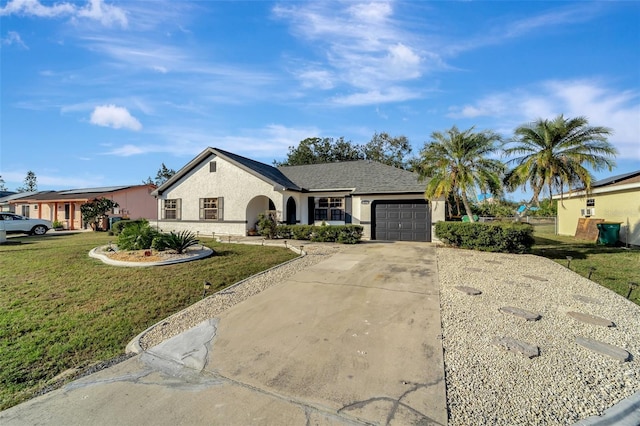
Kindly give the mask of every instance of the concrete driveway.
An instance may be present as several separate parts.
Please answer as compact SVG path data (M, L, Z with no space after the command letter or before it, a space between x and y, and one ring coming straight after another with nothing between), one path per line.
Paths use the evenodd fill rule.
M63 424L68 425L102 424L106 425L147 424L171 425L214 424L297 424L446 424L447 419L437 271L434 245L426 243L365 243L351 247L230 308L221 315L120 364L71 383L62 388L0 413L0 423L7 425Z

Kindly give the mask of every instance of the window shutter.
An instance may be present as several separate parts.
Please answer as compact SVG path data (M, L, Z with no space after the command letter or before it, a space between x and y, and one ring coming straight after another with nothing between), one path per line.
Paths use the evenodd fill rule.
M181 199L177 199L176 202L176 220L181 220Z
M205 199L201 198L199 200L199 218L200 220L204 220L205 216L204 211L204 200Z
M224 197L218 197L218 221L223 221L224 219Z
M311 225L314 223L315 219L315 212L314 214L315 206L315 198L313 197L309 197L308 200L308 224Z
M352 222L352 214L351 216L352 210L352 197L348 196L346 197L345 198L345 223L347 224L351 224Z

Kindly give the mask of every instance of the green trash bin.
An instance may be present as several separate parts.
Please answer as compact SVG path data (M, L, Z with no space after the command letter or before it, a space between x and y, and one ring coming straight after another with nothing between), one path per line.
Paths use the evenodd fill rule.
M615 246L619 239L620 229L621 223L613 222L605 222L599 223L597 225L599 232L597 243L601 245L611 246Z

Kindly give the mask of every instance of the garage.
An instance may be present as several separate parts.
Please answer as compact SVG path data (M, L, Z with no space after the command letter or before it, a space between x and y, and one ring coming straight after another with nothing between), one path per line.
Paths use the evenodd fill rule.
M431 242L431 221L429 205L426 200L398 200L388 201L375 201L372 206L374 211L373 232L376 240L401 241L420 241Z

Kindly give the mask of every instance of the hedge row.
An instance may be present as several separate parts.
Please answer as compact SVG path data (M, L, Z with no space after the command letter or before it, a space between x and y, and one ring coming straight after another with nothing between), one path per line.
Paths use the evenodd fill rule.
M525 223L495 222L490 223L466 222L437 222L435 226L435 232L437 237L446 244L462 248L474 249L484 251L514 253L524 253L529 252L534 243L533 232L533 227Z
M346 244L356 244L362 239L363 227L359 225L325 225L321 226L309 225L280 225L275 228L275 237L280 238L300 240L309 240L315 242L336 242Z

